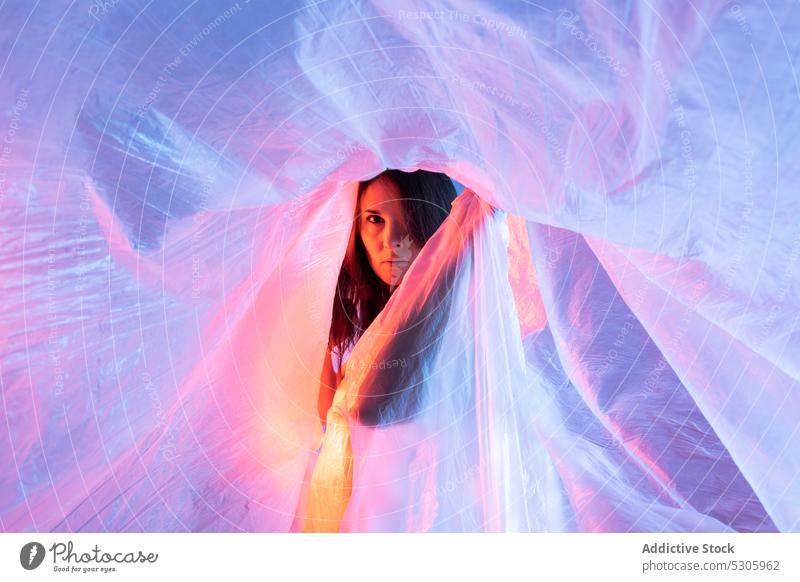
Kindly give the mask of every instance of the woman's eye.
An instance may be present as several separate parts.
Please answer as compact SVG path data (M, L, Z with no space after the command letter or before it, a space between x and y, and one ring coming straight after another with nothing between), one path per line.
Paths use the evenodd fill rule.
M368 215L366 221L375 224L383 223L383 219L380 216L376 215Z

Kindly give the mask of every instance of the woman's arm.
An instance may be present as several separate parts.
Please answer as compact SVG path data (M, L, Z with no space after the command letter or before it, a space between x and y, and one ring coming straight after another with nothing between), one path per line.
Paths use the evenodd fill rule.
M465 191L454 204L449 218L427 243L429 247L406 274L405 296L393 296L378 316L376 329L380 342L360 384L353 412L360 423L370 426L409 421L420 409L426 396L426 384L439 350L442 338L449 320L454 288L458 272L472 269L472 255L473 235L484 226L489 217L494 216L496 209L471 192Z
M331 348L327 347L320 382L318 402L318 412L322 425L325 426L328 411L332 404L333 400L338 384L338 374L333 370Z

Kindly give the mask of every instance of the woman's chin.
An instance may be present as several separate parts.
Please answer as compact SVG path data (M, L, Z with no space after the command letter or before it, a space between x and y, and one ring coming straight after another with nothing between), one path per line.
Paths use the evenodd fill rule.
M382 280L388 285L393 288L398 286L402 280L405 273L404 272L397 275L393 274L386 277L382 277Z

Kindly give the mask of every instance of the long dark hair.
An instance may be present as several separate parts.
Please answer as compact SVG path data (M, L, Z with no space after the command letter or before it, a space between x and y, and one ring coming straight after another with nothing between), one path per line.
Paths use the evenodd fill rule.
M340 360L350 345L356 342L386 304L391 294L389 286L382 281L371 267L366 250L359 234L359 220L360 200L368 185L380 178L389 178L398 188L408 220L409 235L421 248L436 231L448 215L453 201L456 197L456 190L450 178L445 174L421 170L406 172L394 169L387 169L369 180L359 182L356 209L347 249L338 279L328 345L332 352Z

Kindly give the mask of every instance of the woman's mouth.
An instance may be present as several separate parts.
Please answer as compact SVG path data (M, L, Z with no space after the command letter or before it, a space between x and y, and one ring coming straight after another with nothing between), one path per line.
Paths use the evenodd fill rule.
M393 284L397 284L401 278L402 278L409 267L410 262L403 260L390 260L385 262L385 269L387 269L390 274Z

